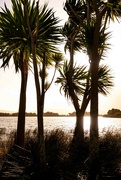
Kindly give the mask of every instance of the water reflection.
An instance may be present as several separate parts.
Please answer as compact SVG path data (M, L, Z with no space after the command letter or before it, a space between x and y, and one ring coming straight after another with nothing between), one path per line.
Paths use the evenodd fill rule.
M76 121L76 117L44 117L44 129L47 130L52 130L57 128L61 128L66 131L70 131L74 129ZM121 131L121 118L109 118L99 117L99 131L100 133L105 130L106 131L110 128L112 130L118 129L116 130ZM6 128L8 133L13 130L16 130L17 124L17 117L0 117L0 128ZM37 118L35 117L27 117L26 120L26 129L30 129L32 130L36 128L37 128ZM89 131L90 127L90 117L86 116L88 117L84 117L84 129L85 131Z

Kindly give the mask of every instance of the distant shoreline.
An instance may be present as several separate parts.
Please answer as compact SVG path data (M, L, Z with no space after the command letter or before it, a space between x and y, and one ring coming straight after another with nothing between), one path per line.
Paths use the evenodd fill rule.
M75 117L76 115L76 113L74 112L67 114L69 115L60 114L53 112L48 112L50 111L46 112L42 115L45 117ZM11 117L12 116L13 117L17 117L18 115L17 111L16 113L5 113L7 112L3 113L5 112L0 112L0 116L4 116ZM30 113L26 112L26 117L35 117L38 115L36 113L28 112ZM90 114L91 113L87 112L86 111L85 116L89 116Z
M75 112L71 113L70 113L67 115L60 114L52 112L45 112L43 116L46 117L76 117L76 113ZM8 113L0 112L0 117L17 117L18 115L18 113ZM115 116L111 116L107 114L103 114L105 115L98 115L100 116L110 118L121 118L120 116L116 116L115 114ZM35 113L31 113L33 112L27 113L27 111L25 116L28 117L37 117L37 114ZM90 113L88 112L86 112L84 116L90 116Z

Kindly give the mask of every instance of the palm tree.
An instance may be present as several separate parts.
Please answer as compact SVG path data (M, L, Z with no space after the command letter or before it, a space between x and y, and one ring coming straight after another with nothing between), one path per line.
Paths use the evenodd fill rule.
M10 58L13 57L16 68L17 71L19 67L22 72L22 78L23 76L22 84L21 86L25 88L21 88L22 93L20 95L20 105L19 111L20 111L18 116L17 143L18 145L23 146L24 142L25 119L25 114L22 112L25 112L25 105L26 84L25 79L27 82L27 78L24 78L23 73L28 73L28 64L32 57L32 53L31 42L29 34L28 25L26 19L25 12L20 1L18 0L19 1L12 0L12 8L13 12L10 12L10 11L5 4L5 10L3 9L1 13L0 20L0 43L1 41L0 50L0 54L2 59L3 57L3 66L4 66L8 65ZM53 45L55 41L55 45L59 39L58 27L56 27L57 23L58 23L58 19L54 17L54 14L52 9L47 9L47 5L45 5L40 9L39 16L39 29L37 43L36 52L38 60L41 59L42 64L45 60L43 60L45 50L47 52L52 51L50 52L55 52L56 48ZM35 32L36 22L38 16L38 10L36 6L35 5L35 0L31 5L30 0L27 4L27 8L29 9L29 22L31 26L33 34ZM18 139L21 139L21 143L20 143ZM22 94L25 96L21 98ZM42 104L42 101L38 103ZM23 61L21 60L22 58L23 56ZM43 107L43 105L40 106Z
M89 24L87 27L84 23L83 28L74 26L73 22L70 22L70 21L66 23L61 31L62 35L63 35L66 42L65 47L65 52L67 48L68 49L70 53L70 62L69 60L70 66L70 72L68 72L69 76L68 87L72 93L74 86L70 84L72 78L73 79L70 74L74 71L73 70L74 52L82 50L83 52L87 52L87 54L89 54L91 50L93 38L92 33L93 35L94 27L94 23L91 23L89 27ZM75 133L75 137L83 141L84 137L83 123L83 119L84 113L85 111L90 98L90 94L88 97L89 85L89 74L87 77L86 87L82 103L81 110L82 111L80 111L78 99L76 96L70 93L70 95L76 111L77 125L76 123ZM104 33L103 31L105 30L101 29L100 34L99 49L101 58L103 58L105 52L108 48L109 44L108 45L107 41L110 37L108 32ZM89 73L90 75L90 71L89 69ZM73 43L73 48L72 46ZM73 33L73 37L72 35ZM102 51L103 49L103 53ZM81 95L81 92L80 93Z
M108 18L111 19L112 17L113 16L109 13L111 12L110 10L113 9L112 13L115 13L113 14L121 17L121 10L120 12L121 7L119 1L118 2L117 6L114 5L112 1L112 4L111 1L106 1L108 2L104 3L101 1L97 1L93 0L92 3L92 7L94 11L95 15L94 25L93 38L91 51L89 53L89 58L91 63L91 67L90 71L91 75L91 100L90 113L91 117L90 134L90 156L89 160L90 162L89 179L95 179L97 175L99 175L100 170L99 163L99 154L98 135L98 69L99 65L104 49L103 47L100 51L99 43L100 41L100 32L103 28L103 33L105 33ZM111 3L111 7L109 4ZM90 23L92 21L91 19ZM87 25L89 24L88 22Z
M83 142L84 136L83 117L90 100L91 82L91 80L89 74L89 69L88 72L86 66L84 66L78 67L74 66L73 70L73 74L72 78L73 80L73 84L75 95L76 96L77 96L79 107L78 106L79 112L76 112L76 120L76 124L73 137L73 140L79 142L79 143ZM113 85L112 81L113 77L112 75L111 77L111 70L105 65L103 65L99 67L98 74L98 93L100 93L104 95L107 95L109 92L109 90ZM62 94L62 90L63 91L66 98L69 99L69 98L73 101L69 93L69 87L68 80L67 76L69 75L69 64L66 60L65 62L62 69L59 69L60 77L57 77L56 83L60 84L60 91ZM76 109L74 105L75 111L77 110ZM88 80L88 84L87 82ZM81 105L80 103L81 101Z
M17 129L16 144L22 147L24 147L24 139L25 125L25 121L26 101L26 89L27 85L28 69L30 53L29 51L28 42L26 39L25 32L26 27L25 20L23 17L23 12L20 6L13 0L12 3L12 8L13 12L12 12L8 9L6 5L5 4L5 9L3 9L0 13L0 56L3 60L2 68L3 67L7 67L5 66L9 65L9 61L13 58L15 66L16 71L17 73L20 69L21 75L21 85L20 98L19 105L18 120ZM20 26L23 24L23 27Z
M80 40L79 38L80 34L79 30L80 32L80 26L76 27L78 26L74 23L70 21L66 22L68 23L65 23L64 27L62 28L61 32L64 37L66 42L65 47L65 52L67 48L68 49L70 54L69 64L68 68L69 68L68 72L68 76L66 76L68 83L69 97L70 95L73 104L76 111L76 114L77 122L80 122L80 139L81 141L79 142L83 142L84 136L83 125L83 121L80 120L80 111L78 98L75 92L73 78L73 72L75 71L74 68L74 54L75 52L80 50ZM81 72L80 70L79 74Z
M30 2L27 0L26 1L22 1L24 8L25 15L29 32L31 48L32 52L32 56L34 72L35 83L36 89L37 99L37 103L38 131L38 135L39 155L39 162L41 163L45 162L44 140L43 118L44 105L45 85L45 78L46 58L46 53L49 51L54 51L56 50L55 45L56 44L60 41L60 37L58 29L59 28L57 25L59 21L58 20L54 15L53 9L48 10L47 7L47 5L45 5L41 11L40 13L39 10L39 3L38 1L35 8L36 16L34 30L33 27L31 25L30 20L28 4ZM40 90L40 87L39 76L37 60L36 53L39 49L39 52L41 49L41 53L40 54L43 60L42 75L42 86Z
M99 174L99 169L98 162L99 158L98 157L99 153L98 147L99 149L98 142L98 69L101 58L103 52L103 48L101 51L99 50L100 34L102 28L104 33L105 32L108 18L109 19L111 19L115 16L120 18L121 12L121 2L117 0L115 3L111 0L105 1L101 1L91 0L93 1L88 0L84 1L78 0L67 0L65 4L66 10L68 14L71 21L76 23L77 27L81 26L80 27L82 30L85 26L89 28L91 24L95 24L91 27L93 27L93 31L91 35L92 37L92 42L91 40L92 46L88 49L87 50L91 66L90 70L91 78L91 95L90 93L91 99L90 113L91 117L90 136L90 175L89 179L95 179L97 174ZM83 8L85 8L85 12L84 14Z

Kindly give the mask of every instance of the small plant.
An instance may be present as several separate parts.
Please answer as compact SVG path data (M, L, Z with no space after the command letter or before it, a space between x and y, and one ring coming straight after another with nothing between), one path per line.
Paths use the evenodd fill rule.
M7 154L14 143L15 137L15 131L9 132L11 133L7 135L7 138L6 135L6 129L0 129L0 158L4 158L3 157L7 155L5 154Z

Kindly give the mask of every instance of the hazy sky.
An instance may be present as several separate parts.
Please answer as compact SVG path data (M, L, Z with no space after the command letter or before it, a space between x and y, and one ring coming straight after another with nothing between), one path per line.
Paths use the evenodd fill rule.
M99 113L102 114L107 113L108 110L112 108L116 108L121 109L121 24L117 23L113 24L111 24L112 36L110 43L112 44L111 48L108 52L106 57L103 63L109 65L115 78L114 81L115 86L112 89L107 97L103 96L99 96ZM0 69L0 110L14 111L18 111L19 102L20 84L21 79L20 78L20 74L15 74L14 66L12 61L11 59L11 63L8 69L7 67L6 70ZM67 114L74 111L74 109L70 101L68 101L60 94L59 90L59 86L53 83L52 87L50 89L46 94L45 103L45 111L50 111L57 112L61 114ZM36 97L34 85L33 75L30 71L29 76L27 90L27 112L36 112ZM63 10L63 6L64 0L47 0L49 1L40 0L41 4L45 2L49 2L49 7L53 7L55 11L57 16L61 19L62 19L62 24L67 20L67 16L65 11ZM86 63L88 58L83 54L79 54L74 58L80 62L80 64L84 64ZM10 6L10 0L0 0L0 6L4 7L3 6L4 2L6 3L9 8ZM89 106L88 109L86 110L89 110ZM67 54L66 57L68 57Z

